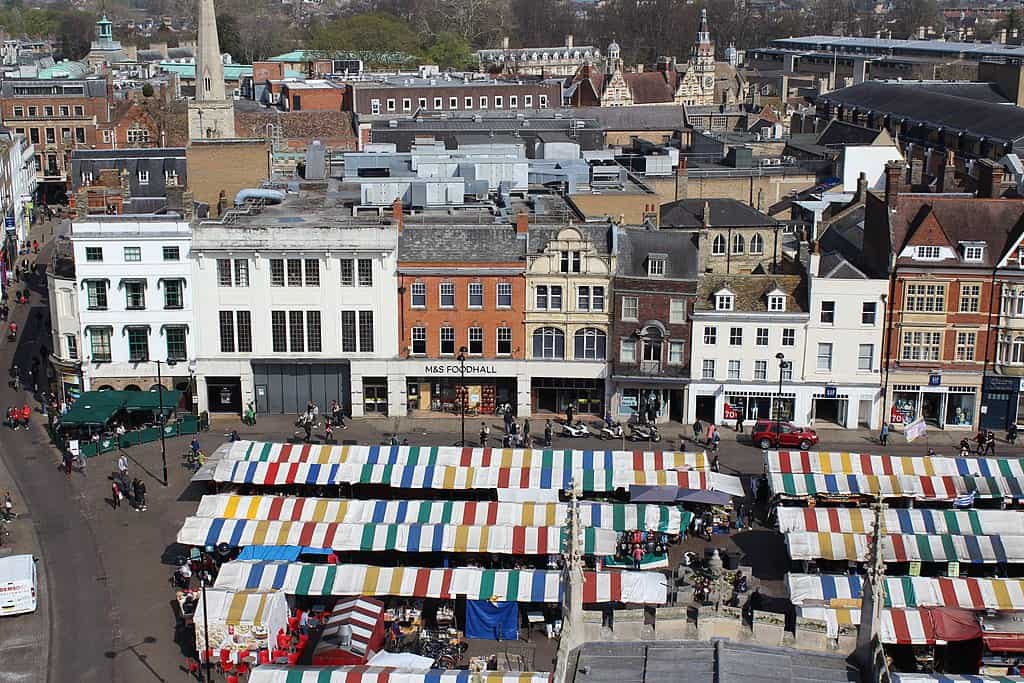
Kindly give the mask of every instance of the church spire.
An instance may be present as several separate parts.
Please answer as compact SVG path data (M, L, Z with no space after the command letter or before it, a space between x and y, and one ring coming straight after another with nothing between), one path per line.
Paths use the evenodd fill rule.
M199 0L198 49L198 55L196 65L196 99L200 101L217 101L226 99L225 92L223 63L221 57L214 4L213 0Z
M711 42L710 33L708 25L707 13L707 9L702 9L700 23L696 42L699 44L710 44Z

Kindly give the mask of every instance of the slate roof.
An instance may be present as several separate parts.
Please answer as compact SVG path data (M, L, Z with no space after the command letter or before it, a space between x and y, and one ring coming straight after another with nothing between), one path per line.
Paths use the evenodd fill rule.
M928 84L909 82L867 81L862 83L830 92L819 97L821 101L889 114L943 127L949 131L962 131L996 140L1015 141L1024 138L1024 108L952 94L961 90L940 89Z
M467 263L506 263L523 261L524 266L526 239L518 238L513 225L489 226L413 226L405 225L399 237L398 258L400 262L440 262L456 264Z
M616 276L623 277L647 277L648 269L648 254L655 253L667 255L665 279L697 279L699 272L698 248L695 242L696 237L695 233L689 233L642 228L623 228L617 229L618 253Z
M135 149L101 150L77 150L72 153L72 167L71 172L72 190L76 191L82 186L82 173L92 173L94 180L98 179L102 169L116 169L120 172L127 171L131 196L135 199L145 197L166 198L165 172L174 171L177 175L179 185L187 186L187 168L184 148L137 148ZM138 171L148 171L149 182L143 185L139 182Z
M695 311L715 311L714 294L725 287L734 294L734 311L740 313L750 312L757 313L767 312L767 293L777 288L787 295L785 313L807 312L806 303L807 293L804 278L799 275L708 274L704 274L700 281L694 306Z
M681 130L685 128L685 111L682 106L673 104L662 105L615 107L577 107L572 110L574 117L589 118L596 119L600 128L608 130Z
M983 262L963 263L961 250L956 249L958 264L967 266L991 268L1024 231L1024 199L980 199L968 196L960 196L925 194L900 194L895 214L890 215L889 225L894 251L899 252L908 244L930 244L936 242L914 240L927 227L935 230L936 224L953 248L961 242L984 242L986 246ZM921 264L907 257L896 259L900 265Z
M569 683L848 683L859 680L858 670L841 656L736 643L717 639L713 641L604 642L588 643L575 651L575 665L565 680Z
M882 131L849 123L837 119L830 122L818 137L817 144L822 146L849 145L872 145L882 136Z
M585 239L589 239L594 245L599 254L609 254L611 250L611 242L612 232L610 224L603 222L597 223L578 223L571 226L560 225L554 226L543 226L529 225L529 253L536 254L542 252L550 240L557 239L558 234L567 227L571 227L579 231Z
M706 205L710 210L710 226L715 227L773 227L778 224L775 219L738 200L726 198L713 198L709 199L686 199L664 204L660 206L660 224L662 228L678 228L691 229L700 228L703 224L703 216Z

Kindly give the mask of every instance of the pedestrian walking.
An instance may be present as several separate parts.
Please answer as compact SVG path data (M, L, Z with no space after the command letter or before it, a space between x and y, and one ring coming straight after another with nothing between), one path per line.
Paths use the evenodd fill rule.
M639 544L634 544L633 548L632 553L634 564L634 569L639 570L641 567L641 563L644 554L642 546Z
M141 479L135 478L133 482L133 489L135 502L137 511L145 511L147 508L145 500L146 490L146 485Z
M544 432L544 442L546 447L550 448L552 444L552 424L550 419L546 421Z
M479 435L480 447L486 447L489 434L489 428L486 422L482 422Z
M574 406L570 403L566 407L566 420L567 424L572 425L573 423L573 419L575 414L574 410Z
M719 455L715 450L711 461L710 468L712 472L719 472L720 470Z
M738 435L744 433L744 419L742 413L737 413L736 424L736 428L735 430Z
M887 441L889 434L889 424L883 420L880 431L879 436L879 442L882 447L887 446Z
M119 509L120 505L121 496L121 492L117 482L113 481L111 487L111 495L112 493L111 503L112 509Z
M63 466L66 476L70 476L72 470L73 458L74 456L69 452L65 452L63 455Z
M522 433L523 439L523 443L525 447L530 447L531 444L530 439L530 426L529 419L525 417L523 424Z
M514 417L511 410L506 410L503 415L504 430L507 434L512 432L512 425L514 422Z
M995 448L996 442L994 432L988 431L985 438L985 450L984 455L989 456L987 455L996 456Z
M244 423L250 426L255 426L256 422L256 415L255 406L251 400L247 405L246 412L244 418Z
M304 441L308 443L311 439L312 423L313 421L311 415L307 415L306 419L303 421Z

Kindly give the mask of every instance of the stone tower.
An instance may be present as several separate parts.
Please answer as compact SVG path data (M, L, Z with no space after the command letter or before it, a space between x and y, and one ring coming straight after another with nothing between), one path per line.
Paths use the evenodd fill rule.
M219 45L214 4L213 0L199 0L199 12L195 88L195 100L188 102L189 140L235 138L233 101L226 97L223 64Z
M715 77L715 49L709 31L706 8L701 10L701 19L696 41L691 50L691 65L699 79L701 91L705 93L711 92L713 96Z

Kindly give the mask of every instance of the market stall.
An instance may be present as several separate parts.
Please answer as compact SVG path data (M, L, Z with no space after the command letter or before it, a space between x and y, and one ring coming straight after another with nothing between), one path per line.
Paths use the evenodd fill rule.
M948 643L975 639L982 635L976 617L970 612L956 609L936 607L937 608L882 609L879 629L880 642L889 645L943 645ZM813 607L803 607L798 610L799 616L825 622L827 636L836 638L840 626L860 626L860 609Z
M223 460L235 461L321 464L361 464L398 466L540 468L587 469L645 471L677 469L709 470L710 461L703 452L620 450L553 449L519 449L491 448L300 444L244 441L236 441L221 453Z
M313 652L313 664L323 666L338 665L365 664L372 655L381 650L385 638L384 603L375 599L361 596L339 600L323 622L320 638Z
M269 654L274 645L272 640L277 633L288 626L289 611L285 593L278 590L232 590L220 588L206 589L205 609L201 600L197 603L194 617L196 646L202 660L258 663L260 650ZM208 636L204 626L208 626L209 653L205 648Z
M1019 511L1002 510L908 509L890 509L885 510L882 516L882 530L887 533L898 534L928 534L1024 536L1024 519ZM779 507L777 511L780 533L799 532L869 533L874 526L875 512L869 508L836 508L819 506L806 508L794 507Z
M227 590L281 590L290 595L309 596L389 596L449 599L458 598L545 603L561 603L561 574L557 571L535 570L491 570L468 567L450 569L401 567L381 567L366 565L331 565L238 561L225 563L221 568L216 581L217 587ZM583 602L588 603L619 602L623 603L660 605L666 603L667 593L664 576L655 572L585 572Z
M1003 498L1021 498L1024 494L1024 479L974 476L916 476L894 475L825 474L786 474L772 473L770 479L772 492L776 495L801 498L820 495L833 496L894 498L905 497L926 500L954 500L959 496L973 493L978 498L998 499Z
M851 474L885 476L973 476L1024 479L1024 458L972 458L932 456L897 456L834 452L769 451L766 456L766 464L769 473L796 474Z
M972 536L895 534L882 536L881 544L884 562L947 562L956 561L968 563L1024 563L1024 536ZM843 560L863 562L868 560L871 538L868 534L844 534L824 532L789 532L785 536L791 559L796 560Z
M288 667L272 665L255 668L246 683L549 683L550 673L504 672L486 671L477 673L466 670L452 671L432 670L427 672L389 667Z
M358 500L260 495L250 496L222 494L202 496L195 517L212 518L360 524L451 524L461 526L561 526L567 518L569 507L566 503L502 502L403 500ZM679 505L601 503L584 501L579 504L581 523L585 526L622 532L635 529L675 534L685 531L692 520L692 514Z
M189 546L217 546L223 543L235 548L256 545L317 547L343 551L374 551L488 553L511 555L546 555L560 552L563 546L564 529L556 527L486 526L459 526L450 524L359 524L276 521L188 517L177 535L177 542ZM582 529L584 555L606 555L616 553L617 535L613 530L589 528Z

